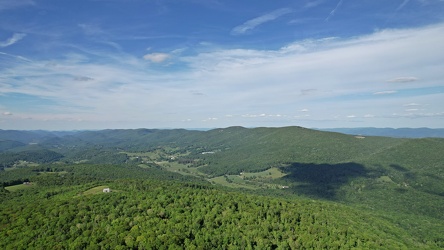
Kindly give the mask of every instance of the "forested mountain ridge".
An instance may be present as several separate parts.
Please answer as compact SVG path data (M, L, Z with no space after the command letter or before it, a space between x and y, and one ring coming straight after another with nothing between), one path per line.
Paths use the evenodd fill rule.
M206 185L198 185L165 181L134 181L122 180L104 184L112 189L111 193L91 193L89 189L93 184L80 186L76 185L55 189L48 186L43 194L30 190L22 193L22 197L8 200L1 204L1 219L0 246L5 249L14 248L128 249L289 249L325 248L336 249L342 248L381 249L421 248L428 245L410 237L409 233L374 215L337 204L304 200L288 200L219 190Z
M318 129L322 131L336 132L355 135L376 136L381 136L401 138L428 138L426 137L433 138L431 137L440 138L444 138L444 129L419 128L374 128L370 127L368 128L362 127L364 128L336 128Z
M318 131L299 127L257 128L230 127L205 131L144 129L122 130L82 131L64 133L40 132L36 134L18 131L11 133L21 140L14 141L10 135L2 137L4 131L0 131L0 149L0 183L7 188L1 190L0 197L10 205L33 196L43 197L41 204L42 213L52 209L52 201L72 198L72 190L83 192L95 186L108 185L123 191L119 199L130 201L141 197L135 189L133 194L119 184L125 179L140 189L145 190L144 180L157 180L195 183L215 190L215 195L225 196L217 190L229 188L230 192L279 197L278 201L305 202L307 198L321 202L304 208L315 211L318 206L341 203L341 209L349 209L352 214L365 213L377 223L375 230L357 241L351 236L321 243L312 238L323 233L314 224L303 229L300 234L310 232L302 242L294 238L285 240L286 234L261 242L248 236L241 243L232 239L218 239L210 244L210 238L181 231L175 244L185 244L185 239L192 237L211 246L218 244L258 247L262 243L279 249L335 246L339 245L369 248L431 248L444 247L444 239L440 236L444 225L444 165L444 139L436 138L413 139L346 135L338 133ZM138 233L117 237L116 245L130 247L147 245L147 241L137 240L137 236L153 237ZM9 220L2 225L14 231L13 227L21 227L19 221ZM350 221L359 221L356 228L372 223L351 215ZM98 230L93 225L77 226L83 234L89 230ZM128 215L120 214L119 220L135 223ZM105 232L95 240L96 245L103 241L109 235ZM350 215L335 212L332 221ZM149 243L159 246L167 243L157 238ZM13 218L17 210L12 209L2 215ZM132 215L144 218L149 215L140 210ZM97 204L106 206L110 201L101 197ZM245 218L252 223L261 224L259 218ZM80 237L77 233L70 234L69 242ZM372 235L384 235L383 241L377 241ZM251 226L247 223L240 223L242 230ZM277 244L279 238L290 245ZM128 223L119 230L130 230ZM162 231L164 235L172 236L171 231ZM80 240L81 247L85 248L89 245ZM100 220L104 226L112 221ZM18 246L14 240L6 245ZM209 235L220 231L211 229ZM174 202L183 202L179 196ZM330 229L326 229L327 235L331 235ZM170 193L167 187L163 194ZM84 202L93 202L89 197ZM165 208L165 213L174 212ZM224 220L215 216L215 221ZM256 205L248 202L247 207ZM25 209L29 205L20 204ZM237 213L236 218L244 216Z

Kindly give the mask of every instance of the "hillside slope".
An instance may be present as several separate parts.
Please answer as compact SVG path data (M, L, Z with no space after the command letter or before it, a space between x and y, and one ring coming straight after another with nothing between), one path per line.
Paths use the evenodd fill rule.
M279 202L286 200L299 201L310 199L321 202L317 205L338 204L346 213L333 214L334 221L346 218L350 214L365 214L376 223L376 235L383 235L385 242L375 241L371 231L360 242L366 241L371 246L391 246L415 248L443 246L442 232L444 217L444 139L435 138L417 139L379 137L362 137L295 127L246 129L240 126L204 131L139 129L135 130L117 130L85 131L51 136L32 145L9 141L4 144L5 152L0 153L0 160L6 162L4 171L0 167L0 182L9 189L1 189L0 197L15 197L11 204L20 200L22 195L32 198L34 193L45 198L56 196L67 186L97 183L101 186L104 182L117 183L123 178L132 180L132 186L145 187L138 185L149 178L164 181L171 179L209 185L217 189L230 187L232 192L261 194L283 198ZM353 228L369 227L369 221L360 221L356 215L350 220L359 222ZM9 232L24 227L18 221L8 222L3 225L11 226ZM44 201L41 208L45 214L54 207ZM125 196L117 199L138 199L138 195L133 197L131 192L125 192ZM337 239L342 244L361 244L344 239ZM308 226L305 230L318 232L318 226ZM27 186L22 183L29 181L38 185ZM18 190L17 197L7 190ZM318 210L316 205L303 208ZM27 139L18 132L13 132L21 138ZM87 231L96 230L89 224ZM125 190L119 183L114 187ZM250 224L244 223L242 227L247 229ZM125 221L128 216L122 215L121 220ZM137 239L136 234L126 235ZM230 182L237 182L243 185L235 185ZM214 193L229 199L221 193ZM11 210L11 216L18 211ZM73 237L77 235L73 227ZM243 196L240 200L250 199ZM221 201L205 200L216 203ZM219 240L214 244L223 244ZM123 244L121 237L118 244ZM66 201L58 205L66 205ZM143 211L139 215L146 216ZM269 244L274 244L270 238ZM111 222L104 220L104 224Z
M117 180L101 185L92 183L61 187L49 186L22 192L20 197L12 196L0 204L1 217L0 246L5 249L37 248L41 249L58 248L88 249L93 248L116 249L266 249L323 249L327 248L394 249L415 249L438 245L433 242L424 243L417 237L393 223L372 214L342 205L325 202L310 201L303 199L289 200L218 190L210 186L166 181L139 181ZM112 193L94 192L90 191L104 186L111 187Z

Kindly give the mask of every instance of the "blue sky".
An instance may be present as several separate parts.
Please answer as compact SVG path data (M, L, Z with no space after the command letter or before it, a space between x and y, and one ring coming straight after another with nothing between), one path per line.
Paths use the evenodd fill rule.
M294 125L319 128L336 127L444 127L444 0L308 0L294 1L244 0L85 0L71 1L49 0L0 0L0 129L41 129L56 130L122 128L208 128L238 125L250 127Z

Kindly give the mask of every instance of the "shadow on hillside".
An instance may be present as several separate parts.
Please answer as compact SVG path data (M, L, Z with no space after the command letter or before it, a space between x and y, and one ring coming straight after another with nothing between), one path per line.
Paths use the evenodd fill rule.
M396 164L390 164L389 166L394 169L401 172L406 172L410 171L408 169Z
M327 199L335 199L337 191L341 186L347 183L354 178L367 176L369 172L363 165L355 163L327 164L299 163L294 163L290 166L281 168L282 171L287 174L283 179L292 182L296 182L301 184L292 186L292 190L297 193L306 195L312 197Z

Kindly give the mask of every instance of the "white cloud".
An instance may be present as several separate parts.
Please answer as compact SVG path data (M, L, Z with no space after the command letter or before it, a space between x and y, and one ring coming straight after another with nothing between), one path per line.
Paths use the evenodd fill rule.
M3 112L3 115L8 116L14 115L10 112L6 111L7 112Z
M169 58L170 58L170 55L165 53L151 53L143 56L144 59L155 63L159 63L163 62Z
M249 118L265 117L269 116L271 116L264 113L260 113L262 114L247 114L241 115L242 117Z
M5 41L0 41L0 47L7 47L12 45L16 43L22 39L27 35L23 33L14 33L12 37L11 37Z
M375 95L385 95L397 93L397 91L389 90L391 91L381 91L373 93Z
M211 117L203 120L201 121L206 122L216 121L219 119L215 117Z
M417 106L421 106L421 104L415 103L406 103L408 104L404 104L403 106L408 107Z
M250 30L251 30L264 23L272 21L284 15L288 14L292 12L292 10L288 8L281 8L283 9L278 9L269 13L266 14L247 21L241 25L237 26L236 27L232 29L231 34L234 35L240 35L244 34Z
M202 120L212 121L215 125L271 126L296 125L312 127L343 126L360 119L346 119L351 113L360 118L370 118L363 114L372 114L375 119L365 119L369 126L408 126L438 126L442 123L441 116L428 116L424 114L440 114L444 97L442 93L423 95L389 95L379 98L368 93L378 93L387 88L387 79L412 78L395 76L413 75L422 81L411 81L407 87L441 87L444 76L444 51L440 49L444 43L444 24L414 29L386 30L360 37L313 40L314 41L295 41L302 49L288 49L291 44L276 50L230 49L215 49L207 48L204 52L184 57L175 56L185 68L168 72L167 67L158 70L150 66L150 62L163 62L168 59L170 54L162 53L147 54L143 59L124 54L99 53L69 54L65 58L48 61L19 61L0 69L1 80L0 93L16 93L33 96L54 102L56 106L48 105L41 109L43 114L36 114L30 111L19 113L42 121L46 118L70 121L84 120L82 124L92 124L101 127L119 126L160 127L180 127L185 120L188 127L199 127ZM418 116L398 116L398 123L383 117L393 118L392 113L404 115L407 105L428 103L426 113L417 110ZM389 91L402 91L406 84L392 84ZM309 107L311 116L302 116L308 112L303 107ZM2 110L12 110L6 105Z

